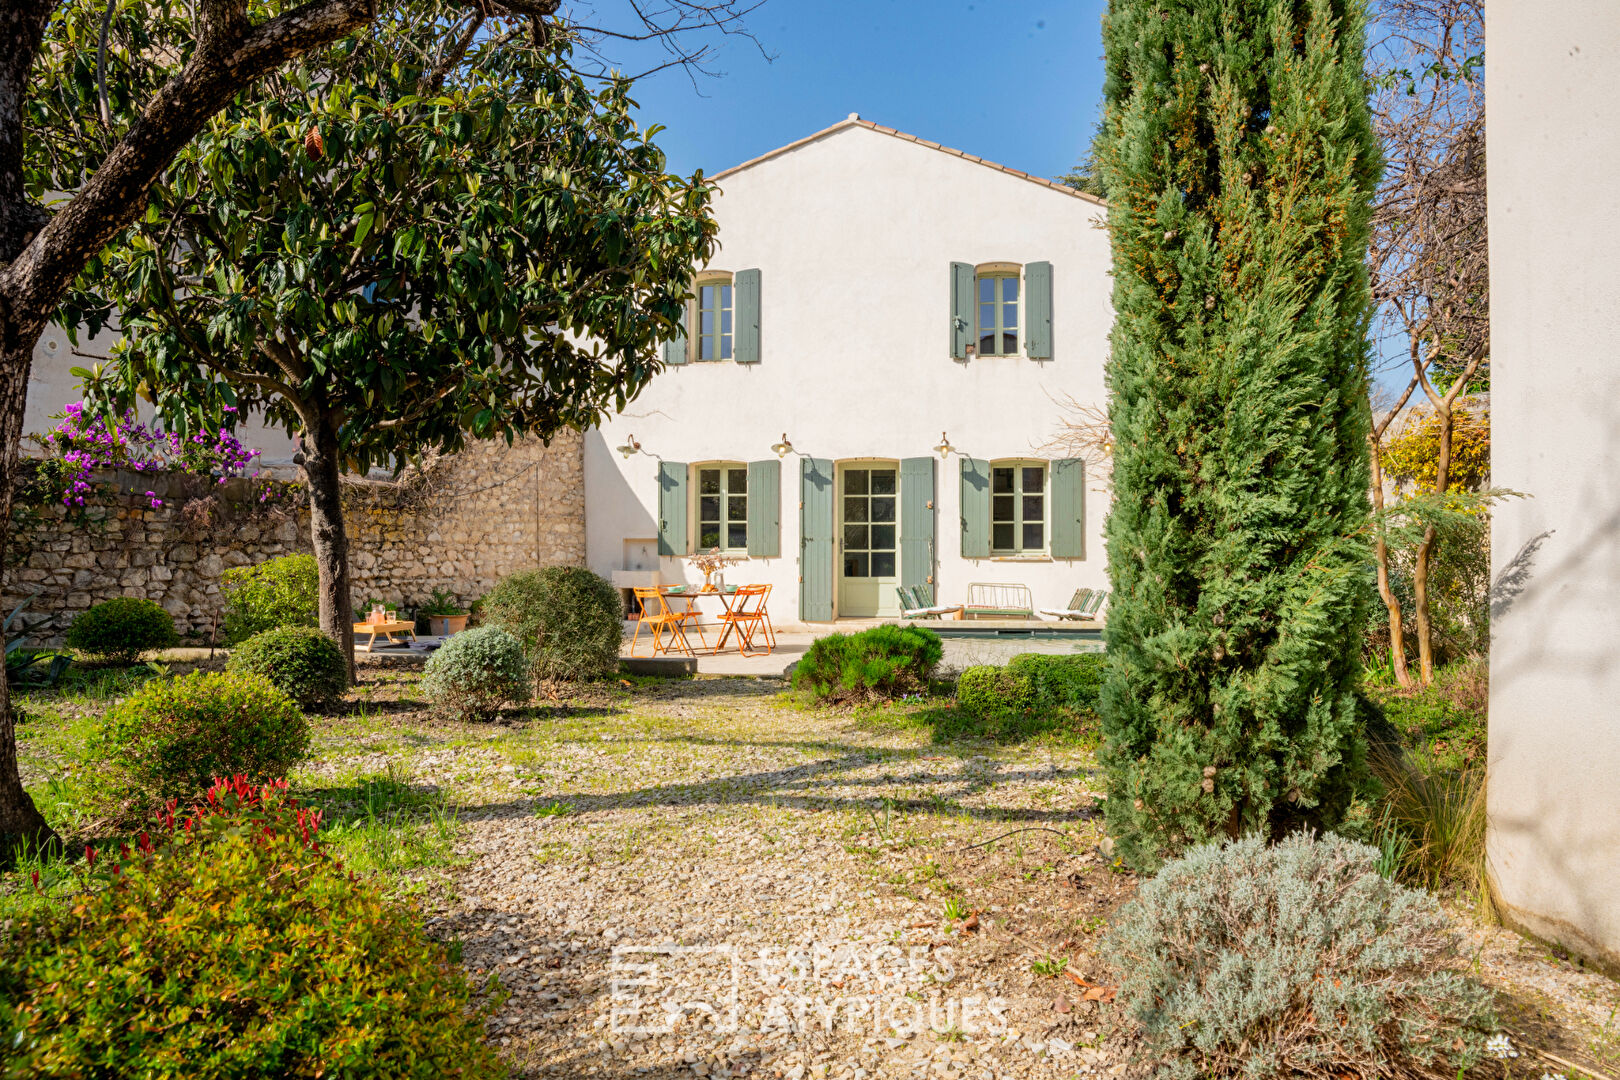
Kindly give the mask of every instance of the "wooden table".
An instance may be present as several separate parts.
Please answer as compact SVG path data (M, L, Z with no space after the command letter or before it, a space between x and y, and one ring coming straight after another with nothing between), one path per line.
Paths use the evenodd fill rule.
M377 635L383 635L389 645L401 644L393 638L395 634L408 634L411 640L415 641L414 622L399 620L376 623L368 622L358 622L353 624L353 631L357 639L356 650L363 647L357 642L360 635L370 635L363 648L367 653L373 651Z

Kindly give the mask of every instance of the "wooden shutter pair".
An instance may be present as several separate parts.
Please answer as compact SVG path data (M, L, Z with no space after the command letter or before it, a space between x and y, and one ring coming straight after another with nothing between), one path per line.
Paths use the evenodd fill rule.
M748 463L748 555L755 557L777 557L780 553L780 461L770 459ZM688 525L690 465L678 462L660 462L658 477L658 549L660 555L681 556L692 554L691 533Z
M733 276L733 327L732 358L736 363L749 364L759 363L761 358L761 272L757 268L737 272ZM663 357L665 365L682 365L692 359L686 325L683 321L674 338L664 344ZM688 313L694 310L688 305Z
M1049 553L1053 559L1085 559L1085 471L1083 459L1056 459L1050 462L1047 490L1049 526ZM990 527L991 518L990 461L964 458L961 463L961 554L963 558L988 558L991 554Z
M1024 270L1021 317L1023 321L1026 355L1033 359L1050 359L1053 354L1053 275L1051 262L1026 263ZM953 359L966 359L968 346L976 341L977 321L976 269L973 263L953 262L951 266L950 296L951 300L950 346Z

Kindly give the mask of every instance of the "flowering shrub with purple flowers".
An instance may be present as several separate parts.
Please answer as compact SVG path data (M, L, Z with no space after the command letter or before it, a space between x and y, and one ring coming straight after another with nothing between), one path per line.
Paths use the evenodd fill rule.
M90 412L81 401L66 405L57 425L42 437L41 443L65 464L61 501L64 505L82 507L93 490L91 474L97 468L121 468L144 474L175 470L216 480L220 484L244 473L261 451L248 449L227 428L204 429L189 435L157 431L139 422L131 410L116 419ZM163 506L163 501L151 490L144 492L153 509Z

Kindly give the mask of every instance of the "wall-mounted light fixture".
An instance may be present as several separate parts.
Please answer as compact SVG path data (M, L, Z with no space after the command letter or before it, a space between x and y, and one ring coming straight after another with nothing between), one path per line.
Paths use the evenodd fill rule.
M632 434L627 437L627 442L615 448L627 460L636 454L643 452L641 445Z
M772 445L771 450L775 452L779 459L784 458L788 454L796 451L784 431L781 441Z
M956 452L957 448L950 444L946 433L942 431L942 435L940 443L933 448L934 452L938 453L942 461L946 460L952 452Z

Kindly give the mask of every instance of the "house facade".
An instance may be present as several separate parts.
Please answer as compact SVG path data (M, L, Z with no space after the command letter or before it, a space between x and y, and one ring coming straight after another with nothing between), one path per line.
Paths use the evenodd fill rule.
M770 584L772 616L780 626L896 615L899 585L930 584L939 603L960 603L975 582L1027 585L1036 607L1062 606L1078 587L1107 585L1101 531L1108 495L1084 461L1051 448L1070 404L1103 405L1111 281L1102 202L1074 190L855 117L716 176L719 249L711 265L697 269L684 337L666 346L666 369L625 411L585 437L587 563L620 586L703 582L688 557L717 548L743 561L725 570L727 581Z

